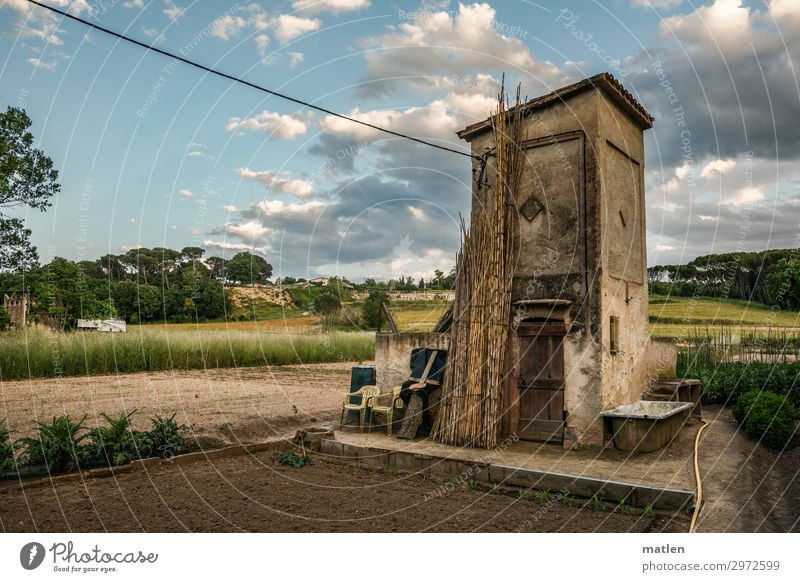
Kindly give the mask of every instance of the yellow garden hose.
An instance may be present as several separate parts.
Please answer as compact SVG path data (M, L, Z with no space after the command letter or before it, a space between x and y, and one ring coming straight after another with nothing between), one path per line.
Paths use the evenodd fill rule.
M709 425L704 419L703 424L698 431L695 439L694 450L694 469L696 481L696 500L694 509L690 524L689 533L693 533L696 526L696 521L699 514L702 502L702 482L700 474L698 457L699 443L702 432Z

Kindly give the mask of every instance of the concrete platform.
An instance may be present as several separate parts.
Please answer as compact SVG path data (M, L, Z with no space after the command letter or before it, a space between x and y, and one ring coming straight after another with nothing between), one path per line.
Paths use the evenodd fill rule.
M385 466L400 470L437 474L517 487L565 491L581 497L601 496L607 501L625 500L627 504L642 507L649 504L662 509L679 509L691 506L694 500L692 464L692 447L697 425L685 427L668 447L653 453L633 454L607 449L566 450L558 445L509 440L495 450L457 448L425 440L406 441L376 433L335 432L334 438L322 441L321 452L328 456L368 465Z

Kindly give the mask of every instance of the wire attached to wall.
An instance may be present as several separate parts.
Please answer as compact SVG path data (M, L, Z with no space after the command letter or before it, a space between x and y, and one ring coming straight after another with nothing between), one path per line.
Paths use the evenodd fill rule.
M441 150L471 158L480 159L479 156L421 139L388 129L321 107L300 99L281 93L232 75L225 73L175 54L137 40L88 21L82 18L35 0L27 0L27 2L89 27L148 50L176 60L202 70L206 72L249 87L268 94L317 111L391 135Z

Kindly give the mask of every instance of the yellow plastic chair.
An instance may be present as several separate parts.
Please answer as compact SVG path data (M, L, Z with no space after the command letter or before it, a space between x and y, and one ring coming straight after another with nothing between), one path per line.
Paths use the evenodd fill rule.
M370 398L380 394L380 389L375 386L364 386L357 391L347 394L344 399L341 412L340 425L342 427L345 413L350 412L359 412L359 431L363 432L368 402ZM352 398L360 395L360 402L353 404Z
M368 425L368 431L371 432L372 424L372 414L377 413L386 415L387 429L388 436L392 436L392 429L394 410L403 410L403 402L400 396L401 386L396 386L389 392L370 397L367 405L370 410L370 422Z

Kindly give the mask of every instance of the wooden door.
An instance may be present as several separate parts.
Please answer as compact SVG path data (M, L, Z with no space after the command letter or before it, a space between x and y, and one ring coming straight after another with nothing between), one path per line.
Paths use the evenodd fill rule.
M535 323L523 322L518 329L519 353L519 416L518 433L521 439L543 441L563 441L565 423L564 400L564 375L563 342L565 331L563 324Z

